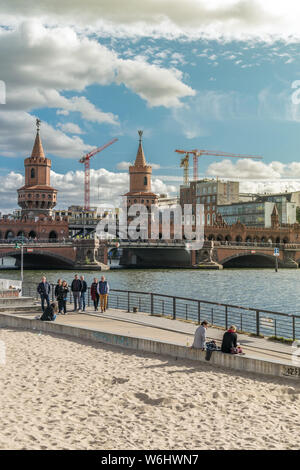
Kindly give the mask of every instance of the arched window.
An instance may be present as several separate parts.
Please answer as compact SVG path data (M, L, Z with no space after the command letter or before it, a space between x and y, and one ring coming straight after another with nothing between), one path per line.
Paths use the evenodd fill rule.
M144 185L147 186L147 176L145 176L144 179Z
M35 170L33 167L31 170L31 175L30 173L31 178L35 178Z

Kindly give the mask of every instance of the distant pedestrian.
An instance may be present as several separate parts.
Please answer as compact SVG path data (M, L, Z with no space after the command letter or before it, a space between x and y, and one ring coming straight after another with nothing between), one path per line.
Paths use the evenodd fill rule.
M41 321L55 321L56 317L57 309L57 304L55 301L48 306L47 307L40 318Z
M86 297L87 288L87 284L85 280L83 275L82 274L80 278L81 282L80 300L80 310L83 312L85 312L86 302L85 295Z
M237 340L236 327L232 324L229 329L224 333L222 342L221 351L225 353L234 353L237 347Z
M105 312L107 308L108 297L109 291L109 285L107 281L104 276L101 276L101 279L99 283L98 284L97 291L100 297L100 304L101 312Z
M43 313L45 309L45 300L48 308L50 304L49 293L50 295L50 285L47 281L45 276L44 275L41 279L41 282L38 284L37 291L39 293L41 300L41 306Z
M80 297L82 284L77 274L76 274L73 281L72 280L71 289L73 295L74 303L74 311L79 311L80 307Z
M197 349L201 349L203 351L205 350L206 344L206 331L208 327L208 323L205 319L201 324L196 330L195 332L194 341L192 347L193 348Z
M98 279L96 278L94 278L93 282L91 285L91 299L92 299L94 303L94 307L95 311L98 311L99 299L99 295L97 291L98 283Z
M66 306L67 301L67 297L69 290L67 283L64 279L61 284L58 288L57 296L59 312L57 313L61 314L59 313L66 315L67 311Z

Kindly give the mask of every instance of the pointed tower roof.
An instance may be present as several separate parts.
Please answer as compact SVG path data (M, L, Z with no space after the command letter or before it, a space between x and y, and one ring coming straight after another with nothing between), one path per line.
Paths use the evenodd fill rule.
M44 158L45 158L45 156L41 140L39 133L41 120L37 119L36 120L37 132L33 148L31 155L31 157Z
M275 203L274 206L272 213L272 216L278 216L279 215L278 211L277 206Z
M135 162L135 165L133 166L146 166L146 161L142 145L142 139L143 131L141 130L138 131L139 137L139 145Z

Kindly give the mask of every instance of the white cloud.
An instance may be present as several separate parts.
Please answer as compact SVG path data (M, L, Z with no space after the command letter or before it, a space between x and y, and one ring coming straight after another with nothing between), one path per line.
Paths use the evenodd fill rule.
M24 2L20 0L0 0L2 19L13 25L27 17L41 17L45 22L56 24L63 23L76 26L82 30L88 30L103 35L118 37L129 36L133 37L140 36L165 37L170 38L178 37L220 39L230 40L235 39L241 40L255 39L269 41L280 38L291 41L300 39L298 20L300 11L300 5L293 0L265 0L261 2L257 0L189 0L128 0L124 6L124 0L85 0L84 5L81 0L51 0L51 2L38 2L31 0Z
M13 157L30 155L32 150L34 139L35 117L25 112L17 111L0 111L0 154L4 157ZM70 158L79 157L84 153L92 149L93 147L84 143L80 137L67 135L59 129L55 129L43 121L41 133L44 149L46 153L61 157Z
M57 126L65 132L71 134L82 134L84 133L80 127L76 124L71 122L66 122L68 123L58 123Z
M110 113L104 112L96 107L83 96L75 96L68 99L61 95L61 91L76 91L82 92L88 86L94 84L102 85L123 84L147 102L149 106L163 106L167 107L180 106L180 99L186 96L192 96L195 92L188 86L183 83L181 72L175 69L170 70L149 64L144 58L126 60L119 58L115 52L102 45L94 39L78 34L70 27L55 27L51 28L43 26L38 20L23 22L17 30L8 30L0 34L0 49L1 79L7 83L7 105L9 109L35 109L39 107L55 107L70 112L79 111L84 118L93 122L113 124L117 124L117 117Z
M232 178L256 180L260 179L264 180L268 179L273 181L277 179L288 178L295 179L300 178L300 162L293 162L285 164L278 161L274 161L268 164L263 162L250 159L239 159L234 164L231 160L225 159L219 162L215 162L209 165L206 171L206 175L217 176L221 176L225 178Z

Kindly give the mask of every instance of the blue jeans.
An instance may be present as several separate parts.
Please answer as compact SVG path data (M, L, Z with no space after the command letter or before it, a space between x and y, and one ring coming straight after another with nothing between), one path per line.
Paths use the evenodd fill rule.
M51 306L50 305L49 295L47 294L40 294L41 298L41 306L43 313L45 309L45 301L46 299L47 307Z
M85 298L86 292L81 292L80 301L80 308L81 310L85 310L86 305L86 301Z

